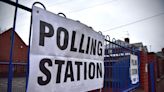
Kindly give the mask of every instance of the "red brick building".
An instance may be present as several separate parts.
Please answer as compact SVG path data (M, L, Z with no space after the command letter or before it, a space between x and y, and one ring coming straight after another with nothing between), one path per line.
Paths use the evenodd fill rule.
M140 86L144 91L145 92L150 92L151 90L150 81L150 77L149 79L150 75L149 66L150 62L157 62L155 61L154 60L155 57L153 56L154 54L153 55L148 53L147 47L145 45L144 47L142 43L136 43L131 45L135 47L140 51L139 55L140 59ZM154 65L155 67L157 66L155 65Z
M13 71L14 75L24 75L26 70L25 66L27 61L27 54L28 46L27 46L16 32L14 32L14 37L15 35L14 40L13 54L13 58L12 56L14 66L13 67ZM10 58L10 54L11 42L11 37L12 31L13 29L11 28L6 31L0 34L0 76L7 76L8 71L8 67Z
M145 46L144 47L142 43L134 43L136 44L131 44L136 47L137 47L137 48L140 52L140 56L139 54L140 60L140 86L144 91L145 92L151 92L152 90L152 84L154 85L153 89L154 91L152 92L158 92L157 87L156 89L157 85L157 81L162 78L164 78L164 48L162 53L162 51L157 53L152 52L148 52L148 51ZM150 68L151 63L152 64L154 65L153 72L152 71ZM151 75L153 75L154 80L152 80Z

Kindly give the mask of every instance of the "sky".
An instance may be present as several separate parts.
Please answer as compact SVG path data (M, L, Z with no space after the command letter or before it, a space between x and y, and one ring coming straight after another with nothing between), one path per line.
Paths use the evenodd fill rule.
M64 13L67 17L67 18L75 20L79 20L80 22L92 27L95 31L101 31L104 35L108 35L112 38L121 39L119 40L124 40L124 38L129 37L130 39L130 43L134 43L141 42L144 44L142 45L147 45L149 51L153 51L156 52L162 50L160 49L164 47L164 0L36 0L44 4L47 10L56 14L60 12ZM30 17L30 13L21 9L18 9L17 17L16 30L16 31L25 42L27 45L28 43L29 31ZM0 2L0 28L2 31L11 28L12 26L14 15L14 7L10 5ZM31 8L33 3L36 1L34 0L19 0L19 3L26 6ZM42 6L36 5L40 8Z

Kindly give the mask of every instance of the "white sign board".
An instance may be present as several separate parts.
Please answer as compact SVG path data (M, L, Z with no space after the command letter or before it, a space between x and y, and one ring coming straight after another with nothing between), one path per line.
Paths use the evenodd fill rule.
M130 75L131 83L134 84L138 83L139 82L139 78L138 67L138 59L136 55L132 55L131 53L130 58Z
M32 37L30 51L30 67L28 87L27 91L30 92L79 92L92 90L101 88L103 87L104 69L104 62L103 64L104 56L104 37L90 28L83 24L57 15L37 7L33 7L32 13L33 19L32 18L33 26Z

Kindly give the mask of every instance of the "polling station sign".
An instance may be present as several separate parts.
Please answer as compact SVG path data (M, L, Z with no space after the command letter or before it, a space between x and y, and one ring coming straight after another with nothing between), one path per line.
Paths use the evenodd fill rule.
M103 64L104 56L104 37L87 26L79 22L69 19L62 17L37 7L33 7L32 14L33 18L32 19L33 25L30 52L30 68L28 86L27 91L30 92L79 92L92 90L101 88L103 87L104 69L104 62Z
M130 54L130 75L131 83L134 84L138 83L139 82L139 78L138 67L138 57L135 55Z

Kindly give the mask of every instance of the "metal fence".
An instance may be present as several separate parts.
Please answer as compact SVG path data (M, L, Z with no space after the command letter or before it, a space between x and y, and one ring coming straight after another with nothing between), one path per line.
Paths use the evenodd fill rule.
M154 74L155 76L154 72L155 74L154 67L154 62L151 62L149 65L149 72L150 82L149 80L150 84L149 82L150 90L152 92L156 92L155 83L155 78Z
M15 38L14 40L15 36L15 29L17 16L17 12L18 8L22 9L28 12L32 12L32 9L27 7L20 4L18 4L18 0L15 1L17 2L15 2L8 0L0 0L0 2L8 4L15 7L14 17L12 31L11 29L11 33L8 38L10 39L10 43L8 45L10 46L9 55L7 57L9 58L6 60L0 61L1 62L0 65L0 92L25 92L27 87L29 70L29 60L25 61L23 62L25 63L19 63L22 61L16 61L13 59L14 55L15 51L14 53L14 49L15 43L14 45ZM27 52L26 56L27 54L27 58L28 60L29 51L29 47ZM38 3L42 5L41 3L37 2L36 2L32 5L36 5L34 4ZM30 25L30 31L31 33L31 28L32 22ZM32 15L31 18L32 20ZM1 54L3 54L2 52ZM30 40L30 37L29 38Z
M104 84L104 88L100 90L96 90L98 91L111 92L127 92L139 86L139 83L138 83L134 85L131 84L129 76L129 67L130 59L129 54L133 54L138 55L138 52L131 47L130 45L125 43L126 42L121 42L117 40L114 39L111 41L109 36L107 36L107 37L105 40L105 54L104 61L105 69ZM0 78L0 92L25 92L27 87L28 76L29 70L29 60L26 61L26 63L14 63L13 58L12 60L13 55L14 39L14 33L17 14L17 8L20 8L25 10L29 12L32 12L32 9L29 8L22 5L18 4L18 0L15 2L7 0L1 0L2 2L15 6L15 13L14 17L13 30L11 36L12 40L11 38L10 57L10 59L7 64L7 62L2 62L0 63L0 67L3 71L7 70L6 72L7 74L0 72L2 76ZM38 2L36 2L42 5L45 9L44 5ZM29 51L28 49L27 58L29 54ZM32 24L31 22L30 29L31 31L31 26ZM35 5L36 3L32 4Z
M112 41L111 42L109 36L107 36L108 38L108 40L106 39L105 55L104 60L105 70L104 85L104 89L103 87L104 92L127 92L133 90L137 87L139 86L139 82L136 84L132 84L130 78L130 71L129 73L130 65L130 54L133 54L138 56L138 60L140 60L139 58L139 52L136 50L129 44L125 42L118 40L112 39ZM138 62L138 66L140 65L140 61ZM138 70L139 72L139 67Z

